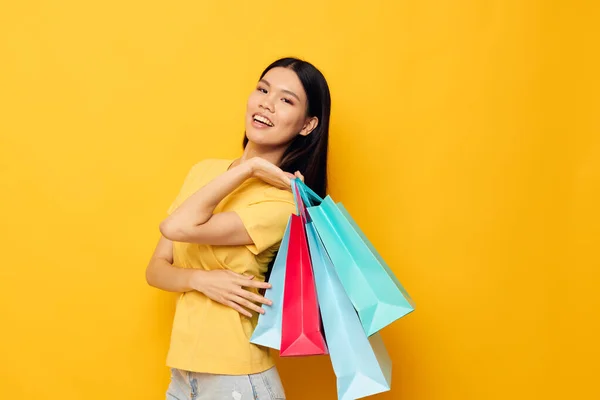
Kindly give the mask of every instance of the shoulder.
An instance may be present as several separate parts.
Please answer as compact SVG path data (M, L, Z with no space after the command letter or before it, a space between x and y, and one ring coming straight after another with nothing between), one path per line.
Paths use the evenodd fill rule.
M183 181L180 192L187 193L196 190L205 184L217 175L227 170L229 164L229 160L219 159L204 159L192 165L188 170Z
M248 247L253 254L258 254L275 245L281 241L291 214L296 213L296 208L291 191L281 190L255 178L250 178L237 193L237 197L232 201L232 210L238 214L246 230L253 241L254 245Z
M218 174L222 169L222 172L226 171L232 160L220 159L204 159L192 165L189 169L186 176L186 180L194 180L201 176L205 176L214 172Z
M248 198L254 203L266 202L275 203L280 203L295 206L293 194L292 194L291 190L282 190L255 178L252 178L247 181L243 191Z
M268 184L265 184L267 187L264 192L265 197L272 200L279 201L289 202L293 204L294 202L294 198L291 190L286 190L280 189Z
M227 168L232 161L225 159L210 158L208 159L203 159L192 165L189 171L195 173L204 171L216 168L223 168L227 169Z

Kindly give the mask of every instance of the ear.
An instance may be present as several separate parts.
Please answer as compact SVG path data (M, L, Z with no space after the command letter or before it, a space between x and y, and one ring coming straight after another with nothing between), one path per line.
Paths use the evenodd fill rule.
M307 136L317 127L319 122L318 117L314 116L316 117L313 117L307 118L303 127L299 134L303 136Z

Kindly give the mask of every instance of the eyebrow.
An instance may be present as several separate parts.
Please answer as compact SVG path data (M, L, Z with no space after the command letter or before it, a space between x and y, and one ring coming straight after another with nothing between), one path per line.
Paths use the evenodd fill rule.
M301 101L299 97L294 92L287 90L283 89L282 91L294 97L299 101ZM271 87L271 85L266 79L262 79L259 81L265 84L270 87Z

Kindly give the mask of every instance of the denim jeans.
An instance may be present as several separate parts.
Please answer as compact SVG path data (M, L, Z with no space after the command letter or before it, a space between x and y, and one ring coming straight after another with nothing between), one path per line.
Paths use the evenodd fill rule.
M173 368L171 372L171 381L166 395L167 400L277 400L286 399L277 369L274 367L261 373L248 375L217 375L184 371Z

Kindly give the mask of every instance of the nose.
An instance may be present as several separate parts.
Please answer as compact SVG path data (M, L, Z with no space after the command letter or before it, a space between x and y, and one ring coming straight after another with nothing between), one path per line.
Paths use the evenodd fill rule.
M263 97L261 103L260 101L259 107L269 111L269 112L274 113L274 104L273 100L270 95L267 95Z

